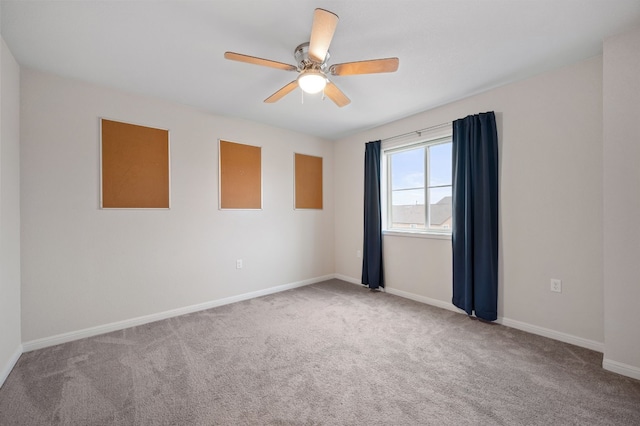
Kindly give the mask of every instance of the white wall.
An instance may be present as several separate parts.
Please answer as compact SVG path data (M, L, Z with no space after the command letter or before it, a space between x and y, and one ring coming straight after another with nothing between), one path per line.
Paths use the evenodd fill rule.
M0 387L21 353L20 290L20 192L19 150L20 70L18 65L4 41L0 38L0 203Z
M602 163L602 57L598 57L523 81L511 84L338 141L335 148L335 178L336 224L336 273L359 281L361 274L361 259L356 258L356 251L362 247L362 209L364 144L368 141L389 137L451 121L468 115L491 110L496 112L499 137L500 171L500 246L499 313L502 323L602 351L603 332ZM386 280L389 291L442 306L451 307L451 241L384 236ZM562 279L562 294L550 292L550 278Z
M604 206L604 255L605 309L604 313L605 333L604 367L640 379L640 311L637 304L640 299L640 166L640 125L640 27L632 31L607 40L604 44Z
M23 68L22 77L21 155L22 197L22 331L24 344L35 340L245 294L331 275L334 271L333 245L333 144L329 141L245 121L215 116L184 106L112 90ZM99 210L99 117L170 129L171 167L171 210ZM218 211L218 138L262 146L264 206L261 211ZM324 211L293 211L293 158L294 152L322 156L324 160ZM235 269L235 259L244 259L244 269Z

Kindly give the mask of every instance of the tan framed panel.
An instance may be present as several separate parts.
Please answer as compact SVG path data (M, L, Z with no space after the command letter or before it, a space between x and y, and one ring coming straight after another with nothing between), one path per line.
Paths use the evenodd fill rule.
M294 205L295 209L323 209L323 158L319 157L296 153L294 155L294 166L295 172L294 186L295 198Z
M169 209L170 202L169 130L161 129L104 119L100 119L101 137L101 208L150 208Z
M220 209L262 209L261 147L237 143L223 140L219 140L219 185Z

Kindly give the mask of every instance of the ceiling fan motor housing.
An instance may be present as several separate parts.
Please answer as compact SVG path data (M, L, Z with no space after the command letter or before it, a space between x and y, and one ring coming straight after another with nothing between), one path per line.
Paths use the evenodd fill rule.
M309 42L305 42L297 46L294 52L294 57L298 65L299 71L307 70L311 69L321 71L323 74L326 70L327 66L327 62L330 57L329 50L321 64L315 61L309 57Z

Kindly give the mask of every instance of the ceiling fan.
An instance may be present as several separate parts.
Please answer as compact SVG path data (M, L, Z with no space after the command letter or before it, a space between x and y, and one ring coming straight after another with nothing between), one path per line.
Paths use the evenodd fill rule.
M398 69L399 59L395 57L391 58L368 60L330 65L326 64L330 57L329 48L339 19L337 15L329 11L318 8L314 12L310 41L301 44L293 51L297 66L275 61L228 51L223 55L226 59L275 68L287 71L295 71L299 73L297 79L289 83L263 101L267 103L273 103L279 100L299 86L305 93L317 93L321 91L337 105L341 107L348 105L351 101L338 87L327 78L327 74L334 76L340 76L364 74L394 72Z

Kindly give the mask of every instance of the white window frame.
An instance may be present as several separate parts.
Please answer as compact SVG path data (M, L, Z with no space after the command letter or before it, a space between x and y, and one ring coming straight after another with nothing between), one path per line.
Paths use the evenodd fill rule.
M391 211L392 207L390 201L391 197L390 160L390 155L400 152L418 148L452 142L452 125L435 126L432 130L419 132L402 138L393 138L382 142L381 149L381 193L383 235L425 238L446 239L451 239L451 229L396 229L390 228ZM426 220L429 220L429 180L428 159L429 151L428 148L425 152L425 166L425 204Z

